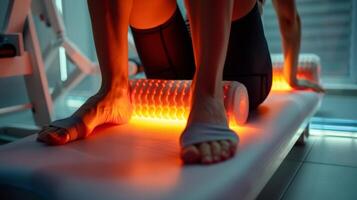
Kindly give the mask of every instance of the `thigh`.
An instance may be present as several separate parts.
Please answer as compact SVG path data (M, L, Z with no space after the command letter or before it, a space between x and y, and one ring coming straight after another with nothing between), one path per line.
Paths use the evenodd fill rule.
M176 4L176 0L134 0L133 4L130 18L130 22L131 26L140 29L145 29L155 27L164 23L172 16L175 11L177 6Z
M235 0L234 3L232 19L233 21L238 19L244 16L251 11L256 3L256 0Z

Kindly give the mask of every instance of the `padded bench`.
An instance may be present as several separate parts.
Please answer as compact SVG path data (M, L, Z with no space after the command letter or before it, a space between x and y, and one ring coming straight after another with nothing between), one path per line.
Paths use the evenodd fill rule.
M183 124L163 123L159 124L134 122L121 126L110 126L98 128L93 135L85 140L74 142L67 145L52 147L35 141L34 135L0 147L0 196L8 195L14 198L61 199L155 199L252 199L256 197L304 131L308 124L310 119L319 107L322 96L311 91L274 91L269 96L267 100L254 112L250 114L247 124L242 127L234 127L240 137L240 141L236 156L232 159L222 163L208 166L195 165L183 166L179 158L179 136L184 127Z

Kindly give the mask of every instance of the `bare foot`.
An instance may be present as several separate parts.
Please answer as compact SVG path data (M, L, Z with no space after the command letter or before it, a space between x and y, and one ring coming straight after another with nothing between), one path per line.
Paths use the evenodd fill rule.
M115 124L123 124L128 122L131 116L132 108L128 89L124 89L121 87L118 89L114 89L107 92L99 92L95 95L91 97L70 117L63 119L65 123L69 122L70 125L63 127L50 126L44 127L39 133L37 140L51 145L61 145L75 140L84 138L90 135L96 126L108 123Z
M219 141L206 142L188 146L182 149L181 156L185 163L196 163L209 164L218 162L226 160L232 157L235 153L237 144L229 140L217 140ZM191 123L198 123L214 124L219 125L228 126L225 110L223 102L223 97L222 99L209 96L201 95L196 95L198 96L194 102L198 102L192 105L191 111L187 125L189 127Z

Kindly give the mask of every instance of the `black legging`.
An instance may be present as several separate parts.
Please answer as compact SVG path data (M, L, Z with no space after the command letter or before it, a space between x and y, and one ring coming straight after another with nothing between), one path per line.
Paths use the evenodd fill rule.
M254 109L260 105L266 98L270 91L272 80L272 67L269 50L266 41L259 11L256 4L253 9L245 16L237 20L232 22L229 42L223 74L223 80L233 80L243 83L246 87L248 91L250 109ZM145 69L146 77L154 79L192 79L195 71L195 65L191 39L186 25L178 7L173 16L166 22L160 26L149 29L138 29L131 27L134 39L140 59Z

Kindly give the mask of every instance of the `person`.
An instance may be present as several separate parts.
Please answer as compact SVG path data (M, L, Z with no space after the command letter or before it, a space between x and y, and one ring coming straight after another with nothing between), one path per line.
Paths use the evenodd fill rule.
M102 82L99 91L85 102L74 114L67 118L55 121L39 132L38 140L45 143L55 145L63 144L89 136L95 127L105 123L122 124L129 122L132 110L130 99L130 94L127 63L128 57L127 34L129 25L131 26L136 45L147 74L149 78L177 79L188 79L193 78L191 89L191 109L186 127L181 136L181 156L184 162L209 164L219 162L231 158L235 154L238 141L238 137L228 126L223 103L222 77L226 80L234 80L239 81L246 85L249 95L250 110L256 108L266 97L270 91L272 71L269 51L266 42L256 0L231 0L223 1L207 0L185 1L188 13L191 30L187 30L180 14L175 0L154 0L150 1L142 0L111 1L87 0L91 18L95 44L102 76Z

